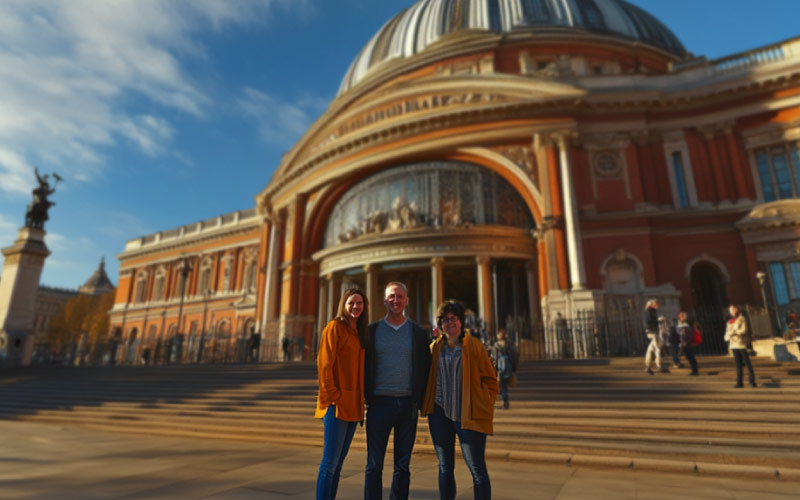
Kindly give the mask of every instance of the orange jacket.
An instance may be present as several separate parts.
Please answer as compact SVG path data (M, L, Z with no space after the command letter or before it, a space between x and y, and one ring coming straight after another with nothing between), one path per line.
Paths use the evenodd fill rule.
M468 334L462 339L462 387L461 410L461 427L487 434L493 434L493 425L494 405L499 392L499 386L491 360L481 341ZM436 388L438 373L438 358L442 348L446 341L444 336L440 336L431 344L432 360L425 397L422 409L423 415L433 414L434 409Z
M361 347L357 332L348 325L335 318L329 322L324 329L317 359L319 390L315 418L322 418L331 404L336 404L336 417L342 421L355 422L363 420L364 414L364 351Z

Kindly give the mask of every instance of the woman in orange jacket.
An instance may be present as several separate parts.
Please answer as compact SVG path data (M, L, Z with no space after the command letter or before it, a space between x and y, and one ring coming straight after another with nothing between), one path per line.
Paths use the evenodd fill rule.
M357 288L350 288L341 296L337 316L327 324L323 331L317 360L319 389L315 417L324 419L324 447L317 480L317 499L335 499L341 470L358 422L364 419L364 349L368 342L367 313L368 302L365 293Z
M430 432L439 463L439 493L442 500L453 500L457 494L454 473L455 436L458 436L464 460L472 475L475 500L489 500L491 496L491 485L485 461L486 436L493 433L494 404L499 392L499 387L491 360L481 341L464 332L465 307L458 302L450 300L440 305L437 312L437 323L442 333L431 345L432 362L422 413L428 415Z

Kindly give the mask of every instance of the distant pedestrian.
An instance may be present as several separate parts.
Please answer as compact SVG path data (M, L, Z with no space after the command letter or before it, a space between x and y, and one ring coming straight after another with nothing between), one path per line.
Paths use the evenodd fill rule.
M724 339L729 342L729 346L735 361L737 376L737 382L735 388L743 388L743 365L746 365L749 371L749 382L752 387L757 387L754 372L747 349L750 339L749 329L746 320L739 310L738 306L730 305L729 310L731 317L726 326L726 330Z
M258 353L260 346L260 334L255 332L255 327L251 326L250 332L250 336L248 340L247 347L248 357L250 362L256 362L258 359Z
M659 331L659 321L658 312L659 302L655 299L651 299L646 303L645 312L645 329L647 336L650 341L645 354L645 362L646 372L653 375L653 365L660 371L662 370L660 353L662 344L661 337Z
M495 367L500 390L500 395L503 401L503 407L507 410L510 406L508 392L508 388L514 385L515 381L519 358L518 351L512 341L508 339L508 335L505 329L499 329L497 333L497 340L491 350L491 354Z
M358 423L364 419L364 376L365 348L368 343L367 311L368 305L365 293L355 287L344 292L340 300L337 316L327 324L323 331L317 360L319 389L315 417L324 419L323 453L317 480L316 496L317 500L335 499L342 468Z
M679 334L676 326L677 320L674 320L675 323L667 322L668 338L668 343L673 361L673 368L683 368L680 355L681 349L680 335Z
M683 353L690 365L691 369L690 376L698 376L698 365L694 354L695 342L695 328L687 322L688 317L686 311L681 311L678 315L678 322L676 328L678 334L680 347Z
M283 361L289 361L290 359L290 341L288 337L284 336L282 342Z

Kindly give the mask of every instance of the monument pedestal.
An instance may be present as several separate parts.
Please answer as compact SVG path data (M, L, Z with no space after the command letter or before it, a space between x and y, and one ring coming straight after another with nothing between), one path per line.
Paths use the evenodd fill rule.
M18 231L18 239L10 246L3 249L4 262L0 279L0 366L5 367L30 364L33 342L34 312L41 274L46 258L50 253L44 242L45 230L37 228L23 227Z

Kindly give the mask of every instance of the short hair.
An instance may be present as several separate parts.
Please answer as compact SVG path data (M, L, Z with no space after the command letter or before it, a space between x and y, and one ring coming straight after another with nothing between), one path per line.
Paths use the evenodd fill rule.
M439 305L437 309L436 320L437 326L442 330L442 320L448 313L452 314L458 318L461 324L461 333L459 338L463 338L465 331L465 307L461 302L450 299Z
M656 299L649 299L646 303L646 308L657 307L658 303L658 300Z
M408 291L406 286L404 283L397 281L394 281L387 283L384 290L384 296L386 291L387 290L391 287L398 287L402 288L406 295L408 295Z

